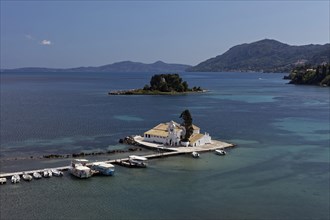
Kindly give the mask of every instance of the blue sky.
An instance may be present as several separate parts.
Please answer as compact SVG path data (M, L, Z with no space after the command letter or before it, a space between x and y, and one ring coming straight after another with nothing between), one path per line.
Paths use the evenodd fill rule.
M194 65L209 58L222 54L231 47L243 43L248 43L267 38L276 40L293 45L320 44L329 43L329 1L109 1L1 1L1 52L0 56L1 68L11 68L36 66L43 67L58 67L62 68L84 66L97 66L127 60L148 63L152 63L158 60L170 63L180 63Z

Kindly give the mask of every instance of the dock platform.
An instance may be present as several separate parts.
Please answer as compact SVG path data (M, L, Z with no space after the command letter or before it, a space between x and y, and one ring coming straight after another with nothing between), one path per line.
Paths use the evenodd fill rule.
M202 152L213 151L217 149L222 149L231 148L236 145L228 143L222 141L212 140L212 144L207 144L202 146L194 147L174 147L170 148L163 145L154 143L144 142L142 136L134 136L134 140L142 146L152 149L156 151L156 153L148 155L143 155L143 157L150 159L179 155L192 153L193 152ZM41 169L24 171L16 172L4 173L0 173L0 178L7 178L12 176L16 174L23 175L23 173L32 174L35 172L42 172L48 169L56 169L62 171L68 170L70 166L63 166L61 167L47 168ZM115 164L121 161L125 161L130 158L122 158L120 159L115 159L103 161L98 162L113 163ZM87 166L91 166L92 163L87 163Z

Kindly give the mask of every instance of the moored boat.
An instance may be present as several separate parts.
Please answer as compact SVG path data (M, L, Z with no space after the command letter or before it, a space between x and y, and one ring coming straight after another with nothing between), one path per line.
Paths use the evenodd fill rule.
M132 155L130 156L129 157L129 161L132 165L136 167L140 167L144 168L147 167L147 162L146 162L148 159L144 157L140 156Z
M0 178L0 184L4 184L8 181L7 180L6 178Z
M14 183L19 183L20 181L20 176L17 174L13 175L11 178L11 182Z
M48 169L45 169L43 172L43 177L47 178L52 177L52 171Z
M30 181L34 178L32 176L24 172L22 176L23 180L28 181Z
M100 162L96 162L92 164L91 169L98 172L103 175L107 175L110 176L114 175L115 170L114 165L110 164L111 163Z
M226 151L222 150L224 149L218 149L220 150L215 150L215 153L218 155L223 155L221 156L226 155Z
M35 172L32 174L35 179L41 179L42 177L40 173L39 172Z
M198 158L200 157L200 154L199 153L194 151L194 153L193 151L191 155L193 156L191 157Z
M116 163L122 166L136 168L143 168L147 167L147 158L139 156L132 155L127 159L129 160L125 159L116 160Z
M59 177L59 176L63 176L63 172L56 169L52 169L51 171L53 175Z
M92 176L92 173L90 168L86 166L88 160L84 159L74 159L71 163L70 168L70 170L69 168L71 174L79 178L88 178Z
M131 163L130 163L126 160L116 160L116 163L121 166L128 167L132 167Z
M43 177L47 177L45 178L49 177L48 172L47 170L44 170L42 174L43 174Z

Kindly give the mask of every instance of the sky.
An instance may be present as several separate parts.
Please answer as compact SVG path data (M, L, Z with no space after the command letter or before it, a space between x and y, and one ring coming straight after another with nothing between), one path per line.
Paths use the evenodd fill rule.
M137 62L152 63L161 60L167 63L177 63L195 65L205 60L223 53L235 45L253 42L264 39L274 39L292 45L321 44L329 43L329 16L330 0L320 1L225 1L34 1L0 0L0 7L0 47L0 68L40 67L63 68L86 66L99 66L116 62L129 60Z

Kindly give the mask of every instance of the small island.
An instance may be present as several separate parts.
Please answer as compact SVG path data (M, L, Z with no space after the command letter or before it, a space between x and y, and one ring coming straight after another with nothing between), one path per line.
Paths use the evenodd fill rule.
M172 95L192 93L201 92L206 92L199 85L198 87L194 86L193 88L189 88L187 81L183 81L179 74L157 74L153 76L152 77L150 81L150 85L146 84L143 88L139 89L123 90L115 91L111 91L107 94L112 95Z
M323 64L314 67L310 65L299 66L292 70L290 74L289 75L284 77L284 79L287 79L292 80L288 83L290 84L311 85L330 86L330 64Z

